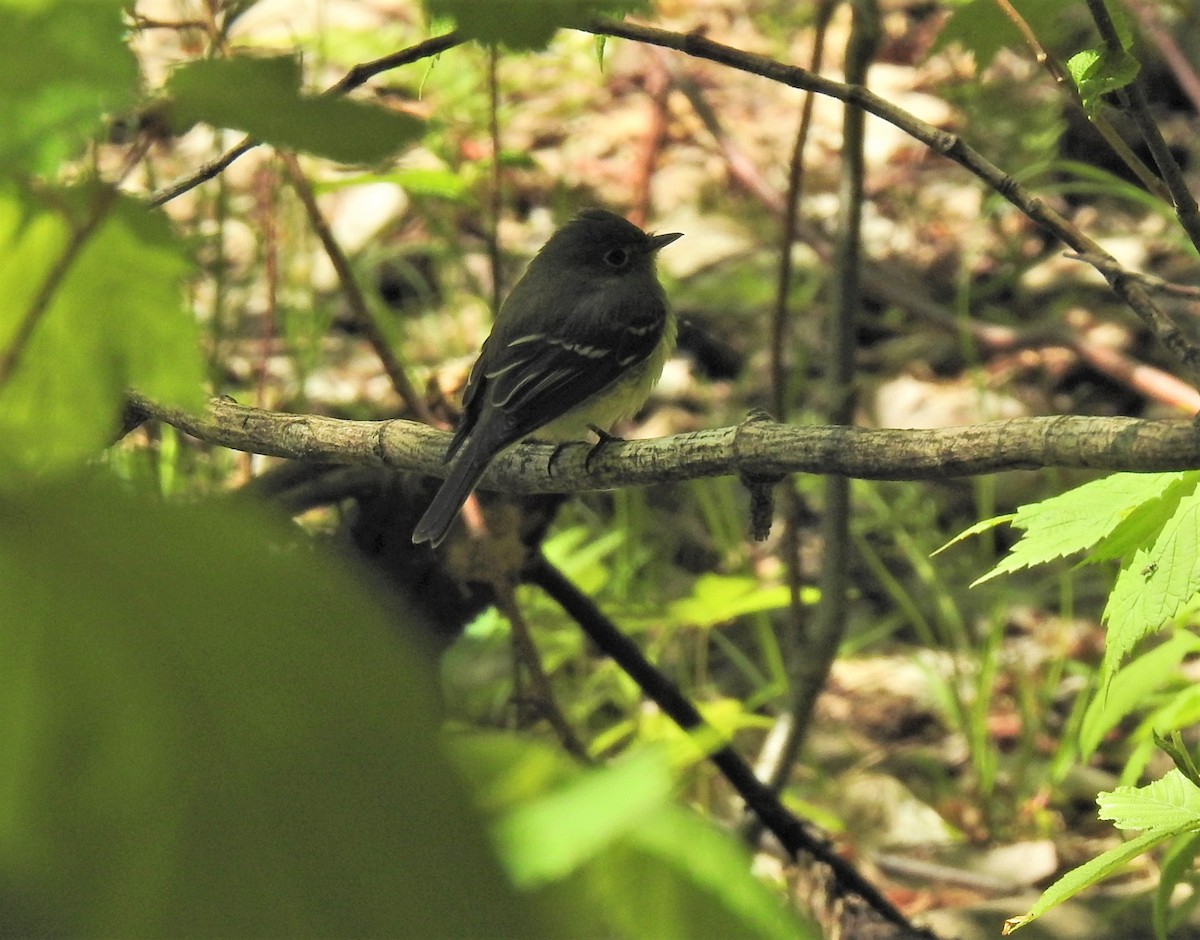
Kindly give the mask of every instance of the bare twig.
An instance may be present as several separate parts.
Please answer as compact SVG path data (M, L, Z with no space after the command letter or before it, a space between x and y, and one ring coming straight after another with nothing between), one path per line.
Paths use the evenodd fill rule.
M533 703L542 717L547 721L564 750L582 763L593 763L594 761L557 704L549 679L544 670L540 655L513 591L512 586L507 584L493 584L497 607L510 623L512 640L519 664L523 664L532 682Z
M1137 17L1143 29L1154 42L1168 67L1195 110L1200 112L1200 77L1170 33L1164 28L1158 17L1158 5L1139 0L1128 0L1127 4Z
M1195 247L1200 251L1200 208L1190 191L1181 169L1162 136L1150 112L1149 103L1136 75L1129 84L1117 92L1118 98L1133 118L1143 139L1151 153L1169 191L1164 198L1173 203L1178 220ZM1115 57L1123 54L1123 48L1115 26L1102 0L1087 0L1088 7L1107 49Z
M280 150L280 156L291 184L306 212L309 222L337 273L342 290L357 324L363 331L380 361L393 386L411 413L421 420L433 426L441 425L409 381L404 363L377 325L348 259L338 243L317 204L314 192L295 155Z
M1160 198L1169 201L1170 195L1164 184L1133 151L1104 115L1100 113L1089 113L1085 107L1077 86L1057 59L1044 48L1029 25L1008 0L993 0L1018 30L1037 61L1051 76L1059 87L1065 92L1079 111L1085 114L1092 125L1114 152L1149 190Z
M426 58L435 56L466 41L457 31L426 40L411 47L366 63L361 63L353 67L345 76L326 91L326 95L340 95L360 86L377 74ZM153 195L148 202L152 206L160 206L205 182L215 177L243 155L262 143L248 134L239 143L222 155Z
M803 654L790 663L790 722L769 782L774 789L781 789L789 776L808 731L815 702L824 687L843 638L846 624L851 550L850 527L850 479L843 475L828 475L825 480L821 533L823 547L820 580L820 602L802 638ZM856 106L847 105L843 120L843 161L839 197L839 236L834 268L835 303L831 306L827 328L829 369L825 377L831 424L850 425L853 416L858 312L861 302L861 228L865 179L864 131L865 113ZM862 0L853 6L853 22L848 44L845 67L848 84L862 85L883 33L875 0Z
M491 148L491 184L489 196L490 210L487 222L487 244L492 277L490 305L493 318L499 312L504 284L499 238L499 231L502 201L501 141L499 119L500 100L498 70L499 50L494 46L488 49L489 133Z
M789 400L788 392L791 354L790 308L789 299L792 281L792 249L797 237L797 224L804 180L804 150L810 131L816 96L810 92L805 96L789 165L788 190L784 201L777 286L771 333L771 372L773 404L776 420L787 421ZM810 70L818 74L823 63L826 32L836 4L834 0L822 0L815 15L813 47L810 60Z

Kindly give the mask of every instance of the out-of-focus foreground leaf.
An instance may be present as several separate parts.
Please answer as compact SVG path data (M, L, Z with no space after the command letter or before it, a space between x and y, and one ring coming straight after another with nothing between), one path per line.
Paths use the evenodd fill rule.
M0 859L0 922L8 936L538 936L520 917L460 784L438 747L435 696L429 664L393 631L411 618L404 610L384 611L338 561L293 544L292 532L244 506L168 507L117 493L109 487L79 483L24 495L0 494Z

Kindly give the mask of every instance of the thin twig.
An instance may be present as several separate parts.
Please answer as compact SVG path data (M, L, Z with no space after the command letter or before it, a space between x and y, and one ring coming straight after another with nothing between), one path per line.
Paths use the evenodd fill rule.
M639 647L615 626L591 600L543 557L537 555L527 567L522 580L539 587L556 601L606 655L634 680L642 691L685 731L706 730L705 740L721 740L717 732L709 726L693 703L645 658ZM751 768L730 745L726 744L711 751L709 758L746 803L791 855L803 852L827 866L833 874L839 892L857 895L884 919L906 930L916 932L914 927L854 866L840 856L823 836L810 824L796 817L781 803L777 795L756 778Z
M1200 77L1170 33L1164 28L1158 17L1158 5L1138 0L1128 0L1126 5L1131 7L1141 24L1143 29L1152 39L1167 66L1196 111L1200 112Z
M811 726L812 712L840 647L846 628L851 553L850 522L851 479L842 475L826 476L821 531L823 547L820 580L820 601L802 639L804 654L791 663L790 723L770 782L775 789L783 786ZM827 324L829 369L825 377L830 423L843 426L853 422L858 312L861 302L862 245L861 234L865 180L865 114L859 107L847 105L843 120L843 161L839 197L839 236L834 268L835 302L831 307ZM883 33L875 0L862 0L853 6L853 19L845 60L847 82L858 86L864 82Z
M792 282L792 265L793 247L797 238L797 223L804 182L804 151L811 127L816 95L810 92L805 95L790 161L787 193L784 201L776 296L771 329L771 377L774 414L778 421L787 421L789 408L788 381L791 356L790 305L789 301ZM819 73L823 63L826 32L837 0L821 0L815 15L813 48L810 58L810 71Z
M433 426L443 425L431 412L422 396L418 394L408 378L405 365L376 322L348 259L318 207L313 189L294 154L280 151L280 157L291 184L306 212L309 222L337 273L342 290L357 324L362 329L395 389L413 416Z
M764 77L770 80L851 103L893 125L971 172L1050 234L1081 254L1112 258L1110 254L1040 198L964 142L962 138L919 119L859 85L838 82L777 61L716 42L697 32L684 34L623 21L598 20L583 28L587 32L658 45ZM1138 315L1162 345L1182 364L1193 382L1200 386L1200 348L1153 302L1141 284L1122 274L1105 274L1111 289Z
M1175 283L1156 276L1121 268L1113 259L1068 251L1065 256L1074 260L1079 260L1109 274L1120 274L1137 280L1150 290L1192 300L1200 300L1200 287Z
M794 358L791 353L791 321L789 301L792 277L792 251L797 235L797 223L804 179L803 153L810 129L816 95L810 92L805 97L790 163L788 189L784 205L776 302L772 320L771 370L774 405L777 420L787 422L789 406L789 368ZM784 518L780 549L786 570L789 590L788 628L783 632L785 659L790 677L795 675L804 649L804 634L808 619L802 600L802 574L800 556L800 502L795 488L789 484L783 487ZM773 792L780 792L793 767L798 749L791 708L777 719L780 734L772 734L768 740L774 743L770 754L761 754L758 761ZM826 32L836 6L835 0L822 0L816 14L814 42L810 62L810 70L818 74L823 63ZM745 834L756 842L756 825L744 826Z
M510 623L513 646L519 663L525 667L532 684L533 702L539 713L547 721L564 750L583 763L594 763L593 759L557 704L552 687L543 667L540 655L524 617L510 585L493 583L497 607Z
M1195 247L1200 251L1200 207L1191 193L1181 169L1162 136L1150 112L1149 102L1136 75L1128 85L1117 90L1118 99L1133 118L1146 145L1150 151L1169 191L1163 198L1173 204L1178 220ZM1110 15L1102 0L1087 0L1088 7L1107 49L1114 59L1125 53L1122 44Z
M1057 59L1044 48L1030 26L1008 0L993 0L1017 29L1036 60L1051 76L1059 87L1067 94L1076 108L1087 117L1091 124L1118 156L1150 192L1166 201L1170 198L1169 192L1163 183L1132 150L1119 133L1102 113L1091 113L1085 108L1078 87Z
M341 95L360 86L377 74L426 58L435 56L466 41L458 32L454 31L422 42L408 48L371 61L354 66L343 78L325 91L326 95ZM150 206L160 206L218 175L240 157L262 143L248 134L235 146L219 157L151 196L149 202Z

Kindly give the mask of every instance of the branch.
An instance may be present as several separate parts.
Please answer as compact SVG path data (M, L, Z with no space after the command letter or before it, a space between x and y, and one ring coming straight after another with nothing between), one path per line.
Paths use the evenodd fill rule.
M1077 416L1016 418L955 428L908 430L786 425L764 420L747 421L739 425L640 441L613 442L598 450L584 442L561 445L520 444L496 458L484 479L484 488L521 494L585 492L730 475L770 478L795 473L838 474L859 479L938 480L1020 469L1065 468L1111 471L1154 472L1200 468L1200 433L1191 421ZM160 420L209 443L257 454L336 464L363 464L443 478L447 471L444 457L449 434L408 420L350 421L314 415L277 413L242 406L229 399L212 399L206 414L194 414L129 393L130 409L140 416Z
M685 731L708 729L715 740L720 740L691 701L644 657L639 647L616 627L595 605L589 597L578 589L544 558L537 556L527 568L523 580L539 587L557 602L580 626L599 648L638 684L639 688ZM750 767L731 745L725 744L714 749L708 756L747 805L776 837L791 856L804 852L831 868L839 891L858 896L883 918L906 931L917 933L900 912L850 863L839 856L825 838L788 810L773 791L758 780Z
M971 172L1045 230L1082 256L1103 258L1107 265L1118 263L1107 251L1020 183L967 144L961 137L925 122L857 84L841 83L763 56L718 43L696 32L685 34L631 23L600 20L585 27L583 31L656 45L767 78L778 83L830 97L853 104L895 126ZM1114 292L1141 318L1162 345L1187 369L1190 379L1200 386L1200 350L1156 304L1131 272L1100 269Z

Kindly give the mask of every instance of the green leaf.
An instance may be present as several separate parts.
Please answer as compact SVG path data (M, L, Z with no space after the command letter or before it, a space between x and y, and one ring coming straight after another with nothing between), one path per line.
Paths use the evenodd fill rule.
M1140 641L1176 617L1200 590L1200 493L1194 490L1179 500L1174 512L1149 547L1139 549L1125 561L1109 596L1103 615L1107 630L1104 672L1110 676Z
M183 305L183 280L192 268L163 215L146 211L145 205L97 187L54 193L54 208L0 185L0 296L0 350L10 349L35 300L65 259L70 262L33 329L9 382L0 388L0 463L38 470L73 464L109 443L116 428L126 389L135 386L152 397L187 408L203 404L203 363L196 324ZM98 213L104 216L73 259L68 255L72 234Z
M1185 744L1179 731L1174 729L1168 737L1164 737L1154 731L1152 736L1155 745L1170 757L1180 773L1195 786L1200 787L1200 771L1190 750Z
M1146 706L1149 696L1178 674L1177 669L1185 657L1200 650L1200 637L1180 631L1159 646L1138 657L1117 672L1111 682L1097 690L1086 710L1079 732L1080 757L1084 762L1090 758L1106 734L1130 713Z
M175 127L182 129L200 121L219 127L235 128L274 145L303 151L347 163L372 163L386 158L420 135L424 124L417 118L345 98L301 95L300 90L301 73L299 60L293 56L260 57L240 56L232 58L194 61L175 70L167 84Z
M713 627L751 613L786 608L790 602L790 592L786 586L777 586L764 589L755 578L709 573L695 579L691 596L674 601L670 606L669 615L671 622L706 628Z
M561 879L602 851L606 846L642 825L669 800L673 784L667 760L661 753L645 750L599 770L585 772L558 789L512 810L497 824L497 841L510 872L518 885L530 886Z
M1150 830L1133 839L1107 851L1070 871L1044 891L1035 904L1024 915L1006 920L1004 930L1005 935L1031 922L1052 908L1072 897L1079 892L1121 871L1128 862L1159 844L1188 831L1188 826L1181 826L1173 830Z
M979 584L999 575L1040 564L1077 552L1089 550L1120 531L1123 547L1130 532L1150 533L1167 519L1179 497L1180 489L1194 490L1200 474L1183 472L1149 474L1119 473L1081 486L1055 497L1020 507L1012 520L1013 527L1026 531L1021 539L995 567L974 583ZM1110 546L1096 559L1113 556Z
M559 28L580 26L597 17L621 17L628 13L648 10L650 4L644 0L508 0L504 3L484 2L477 0L424 0L428 16L453 19L464 35L488 45L502 45L514 50L530 50L544 48Z
M986 532L1003 524L1011 524L1016 515L1006 514L981 521L974 524L954 537L931 553L931 557L939 554L956 544L972 536Z
M931 50L936 52L956 43L973 54L978 69L985 68L1002 48L1018 49L1028 56L1028 49L1018 29L993 0L970 0L959 5L946 20ZM1013 0L1013 5L1044 46L1050 45L1069 28L1069 17L1064 15L1076 0Z
M527 936L531 930L492 856L467 794L442 753L432 664L401 636L419 625L404 607L375 604L340 560L295 543L295 530L241 502L172 508L81 480L25 495L0 494L0 802L0 916L7 934L91 937Z
M476 786L476 795L489 810L500 813L497 829L506 860L540 886L539 897L569 902L576 919L559 930L563 936L624 936L689 940L696 937L807 938L817 936L782 903L779 894L753 874L749 854L736 838L673 803L669 795L669 760L661 749L643 750L607 768L582 770L570 763L560 750L516 735L470 734L453 741L459 764Z
M1173 834L1179 831L1200 829L1200 788L1175 768L1160 779L1142 787L1120 787L1110 792L1101 792L1096 799L1100 807L1099 818L1112 821L1116 828L1157 831L1168 830Z
M126 0L47 0L37 3L0 2L0 59L4 64L4 80L0 85L0 169L14 169L48 175L65 161L79 156L86 142L100 131L105 114L131 107L139 75L136 62L126 43L122 11Z
M1084 50L1071 57L1065 65L1076 86L1085 109L1090 116L1094 116L1102 104L1103 95L1128 85L1135 79L1140 69L1140 63L1126 51L1114 52L1106 48Z
M605 914L621 937L652 937L656 940L692 940L699 937L744 938L773 938L777 940L816 940L820 935L811 925L801 922L776 893L752 874L750 854L728 833L718 830L689 810L673 805L664 807L606 855L581 872L579 880L591 896L602 898Z
M1194 867L1197 855L1200 851L1200 834L1194 834L1177 839L1164 854L1159 873L1159 881L1155 888L1152 912L1155 934L1156 938L1167 938L1171 926L1170 922L1171 900L1177 886L1189 878ZM1196 900L1193 894L1185 904Z

